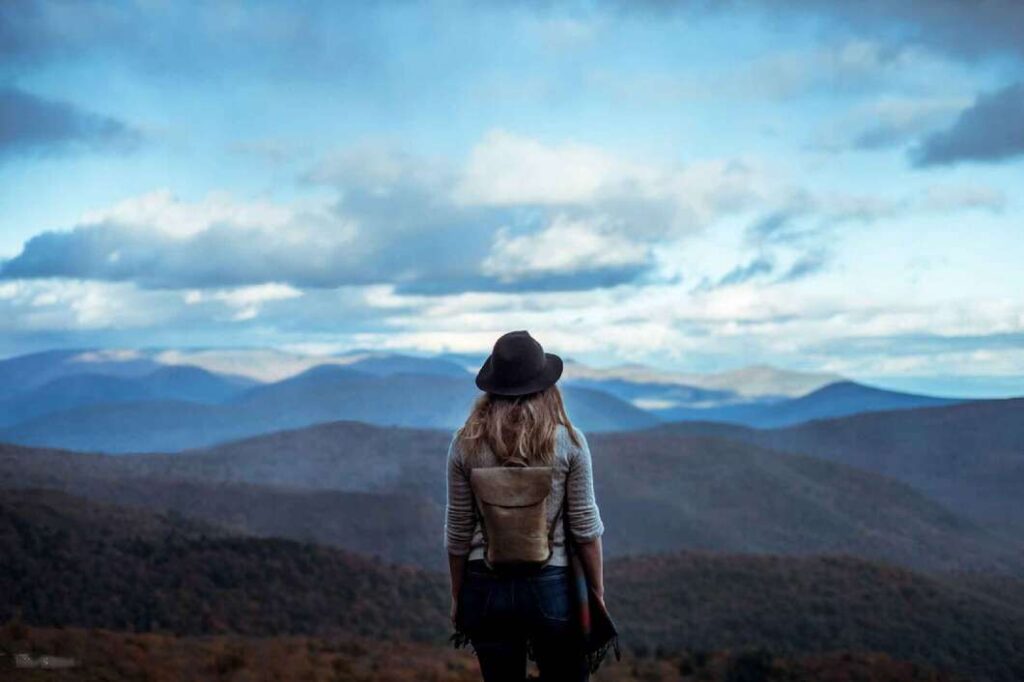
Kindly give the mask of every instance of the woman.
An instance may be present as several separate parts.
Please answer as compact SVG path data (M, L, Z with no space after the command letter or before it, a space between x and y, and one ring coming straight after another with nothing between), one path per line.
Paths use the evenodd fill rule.
M545 351L525 330L510 332L499 338L477 375L476 384L484 392L475 403L464 425L454 432L448 451L445 542L450 562L453 626L468 637L479 660L484 682L524 681L528 656L536 661L542 680L572 682L589 679L578 622L574 616L563 515L588 581L601 604L604 598L601 537L604 528L594 496L590 451L584 434L569 421L556 382L563 370L561 357ZM473 468L509 465L552 466L553 480L547 509L549 528L553 529L551 557L542 566L516 572L500 568L490 569L484 560L484 534L475 509L469 475Z

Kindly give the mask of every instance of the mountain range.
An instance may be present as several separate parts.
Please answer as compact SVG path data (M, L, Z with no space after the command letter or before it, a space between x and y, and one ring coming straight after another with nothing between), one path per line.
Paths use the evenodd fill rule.
M679 423L660 425L653 430L661 433L710 435L769 448L802 453L906 482L947 506L986 524L1020 533L1024 530L1024 507L1020 503L1020 492L1024 487L1024 398L974 401L962 404L893 411L868 412L839 418L814 420L785 428L759 429L720 423Z
M958 516L906 483L841 464L720 437L664 433L656 430L589 435L600 509L607 519L606 550L610 556L675 551L682 548L795 555L825 552L843 552L924 569L972 568L1011 573L1024 567L1019 541L994 533L983 524ZM0 486L10 488L30 486L56 488L102 501L162 511L170 510L249 533L309 540L436 569L440 563L444 497L444 458L451 433L441 430L378 426L343 420L174 454L151 454L122 457L0 445Z
M265 350L241 351L78 351L46 352L0 361L0 440L33 445L122 453L179 450L338 419L360 420L376 424L450 429L461 423L478 394L465 359L455 356L420 357L390 353L354 352L340 356L311 358ZM951 403L956 400L893 392L843 380L820 385L833 376L756 367L699 378L634 366L596 369L568 360L561 387L573 421L589 432L632 430L678 420L719 421L762 427L789 425L824 417ZM268 363L263 369L249 369L250 375L226 372L244 370L246 357ZM285 373L275 381L261 382L255 377ZM812 392L794 396L795 392L814 385ZM206 365L169 364L190 360Z
M443 546L444 458L449 438L478 394L471 380L475 358L448 354L428 358L361 351L320 360L272 351L81 351L52 352L0 362L0 594L0 620L16 618L0 630L0 643L21 625L98 628L188 636L333 637L439 648L447 631ZM780 666L826 666L837 675L893 675L879 679L944 679L934 668L981 680L1017 680L1024 675L1018 644L1024 637L1024 515L1018 500L1024 477L1024 399L966 401L885 391L837 377L755 368L698 382L636 366L599 369L568 361L562 389L570 416L588 435L605 535L606 577L611 605L634 660L651 660L645 674L632 662L630 682L697 670L708 679L743 679ZM270 362L261 368L245 368L256 357ZM748 377L750 391L729 381Z

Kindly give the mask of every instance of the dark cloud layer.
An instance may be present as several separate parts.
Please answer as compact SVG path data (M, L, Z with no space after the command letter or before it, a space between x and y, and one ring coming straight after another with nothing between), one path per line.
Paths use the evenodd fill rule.
M831 17L854 30L897 42L922 44L937 50L959 56L973 58L996 52L1014 53L1024 58L1024 4L1018 0L903 0L896 2L885 0L867 0L860 2L837 2L833 0L789 0L783 3L764 3L778 8L786 4L798 11L810 11Z
M581 290L618 284L635 279L647 270L645 266L579 268L565 273L524 273L510 279L482 275L477 268L490 249L490 232L466 217L443 225L427 220L420 231L352 243L345 240L320 237L278 239L268 231L216 226L194 236L182 239L114 223L82 225L65 232L45 232L30 239L17 256L0 264L0 280L60 277L107 281L132 281L145 288L167 289L232 287L272 282L286 283L304 289L391 283L399 293L436 295L464 291L522 291Z
M376 73L384 37L379 31L378 15L384 3L339 3L323 1L298 4L277 0L255 3L228 3L181 0L177 2L18 0L0 3L0 75L10 75L43 64L64 60L110 59L156 77L231 80L255 73L290 78L329 75L336 79Z
M75 226L71 230L42 232L28 240L18 255L0 264L0 279L69 278L104 281L130 281L148 289L219 288L279 282L303 289L325 289L348 285L393 284L399 293L440 294L467 291L525 291L582 290L628 282L642 275L650 264L580 264L565 271L526 271L509 277L483 272L480 265L491 252L496 229L513 224L526 234L545 227L548 215L517 207L463 206L450 201L446 194L403 175L384 184L362 184L338 177L344 197L327 213L297 213L284 225L213 224L189 234L175 234L148 226L111 220Z
M128 150L140 141L139 134L118 120L84 111L66 103L44 99L18 89L0 86L0 157L34 153L43 154L96 149Z
M1024 4L1018 0L863 0L856 2L844 2L840 0L762 0L758 3L711 2L706 0L609 0L605 4L622 11L646 13L675 12L704 13L727 12L760 7L767 21L782 24L797 19L826 19L834 26L893 44L919 44L951 55L972 59L995 53L1011 53L1024 58Z
M336 3L321 1L298 4L272 1L237 6L184 0L172 3L28 0L0 3L0 56L8 65L41 62L50 58L94 52L116 53L150 69L216 72L237 62L259 70L300 65L313 69L375 69L373 54L379 49L377 30L381 13L404 2ZM541 14L588 14L628 12L660 22L662 14L683 12L695 17L732 12L761 12L766 22L785 23L807 19L828 21L833 28L872 37L892 45L920 44L953 55L970 58L1001 52L1024 56L1024 4L1017 0L866 0L842 3L835 0L786 0L745 4L699 0L611 0L595 3L561 2L550 0L528 3L502 2L491 3ZM159 24L160 31L142 30Z
M997 91L979 95L973 105L961 113L958 119L947 129L928 136L917 146L910 151L912 162L918 167L946 165L964 161L993 162L1024 155L1024 82L1010 85Z

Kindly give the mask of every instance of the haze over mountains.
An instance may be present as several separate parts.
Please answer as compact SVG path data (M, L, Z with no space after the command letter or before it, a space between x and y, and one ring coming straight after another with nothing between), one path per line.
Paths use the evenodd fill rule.
M171 451L211 445L223 441L340 419L358 420L376 424L451 429L461 423L478 392L472 380L477 362L467 356L448 355L429 357L357 351L337 356L304 356L268 350L134 351L72 350L41 353L0 360L0 440L32 445L110 452ZM702 376L676 374L633 365L599 369L568 360L561 384L575 423L588 432L640 429L677 420L710 420L762 427L790 425L817 418L958 402L954 399L906 394L862 385L830 375L796 372L760 367Z

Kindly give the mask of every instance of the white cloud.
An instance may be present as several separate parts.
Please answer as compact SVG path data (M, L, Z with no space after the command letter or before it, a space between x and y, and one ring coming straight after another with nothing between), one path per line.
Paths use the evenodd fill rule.
M115 223L119 225L150 231L158 231L168 236L186 238L194 236L216 225L228 225L241 228L282 229L294 219L295 208L264 201L239 202L226 192L212 192L200 201L192 203L182 201L168 189L160 189L145 194L123 200L109 207L86 212L80 217L79 224Z
M13 280L1 285L5 294L0 297L0 328L9 331L57 330L134 329L166 322L166 311L176 305L176 295L170 292L149 292L138 290L133 283L114 283L60 278L53 279Z
M887 298L837 285L802 282L765 288L751 283L691 295L678 284L623 285L590 291L469 294L442 296L388 296L395 309L404 302L407 310L388 316L388 333L363 333L352 343L401 350L486 352L497 335L512 328L527 328L548 347L564 356L584 359L589 355L702 371L702 360L729 364L767 362L788 367L840 372L848 376L895 374L902 372L944 371L939 358L954 351L937 347L899 353L908 344L895 340L909 335L983 335L997 332L1024 333L1024 303L1008 299L985 304L966 298L954 304L900 297L899 291ZM1014 354L1011 349L992 349L981 355L973 351L955 351L960 357L972 352L973 374L1005 367ZM845 339L878 339L878 346L861 353L847 346Z
M453 191L455 202L471 205L509 206L516 205L585 205L620 211L644 207L664 220L663 224L634 226L635 231L661 234L700 227L724 212L734 211L770 196L778 185L771 173L749 160L708 159L677 167L659 167L616 157L596 147L574 143L549 145L535 139L498 130L490 132L473 149L460 179Z
M358 222L335 211L334 199L314 198L283 203L236 199L226 192L215 192L196 202L183 201L164 189L123 200L111 207L86 213L79 224L68 230L48 232L24 243L21 253L0 264L0 270L7 279L61 277L107 281L132 281L151 288L203 288L254 285L277 281L301 282L321 286L341 283L336 280L362 264Z
M572 219L564 215L556 215L548 226L537 232L513 236L507 227L500 228L496 233L492 251L482 263L482 270L485 274L497 276L501 281L512 281L523 275L561 273L618 267L639 266L647 262L649 255L648 248L635 242L609 228L608 224L600 220Z
M533 139L503 131L490 131L471 153L462 178L454 191L456 201L467 204L505 205L528 204L558 204L581 203L595 200L601 192L612 188L637 169L630 169L603 152L593 147L572 143L550 146Z
M255 318L259 313L261 305L267 302L286 300L302 296L304 292L289 285L280 283L267 283L256 285L211 291L193 290L185 292L184 302L192 306L207 301L218 301L235 310L231 319L235 321L242 321Z

